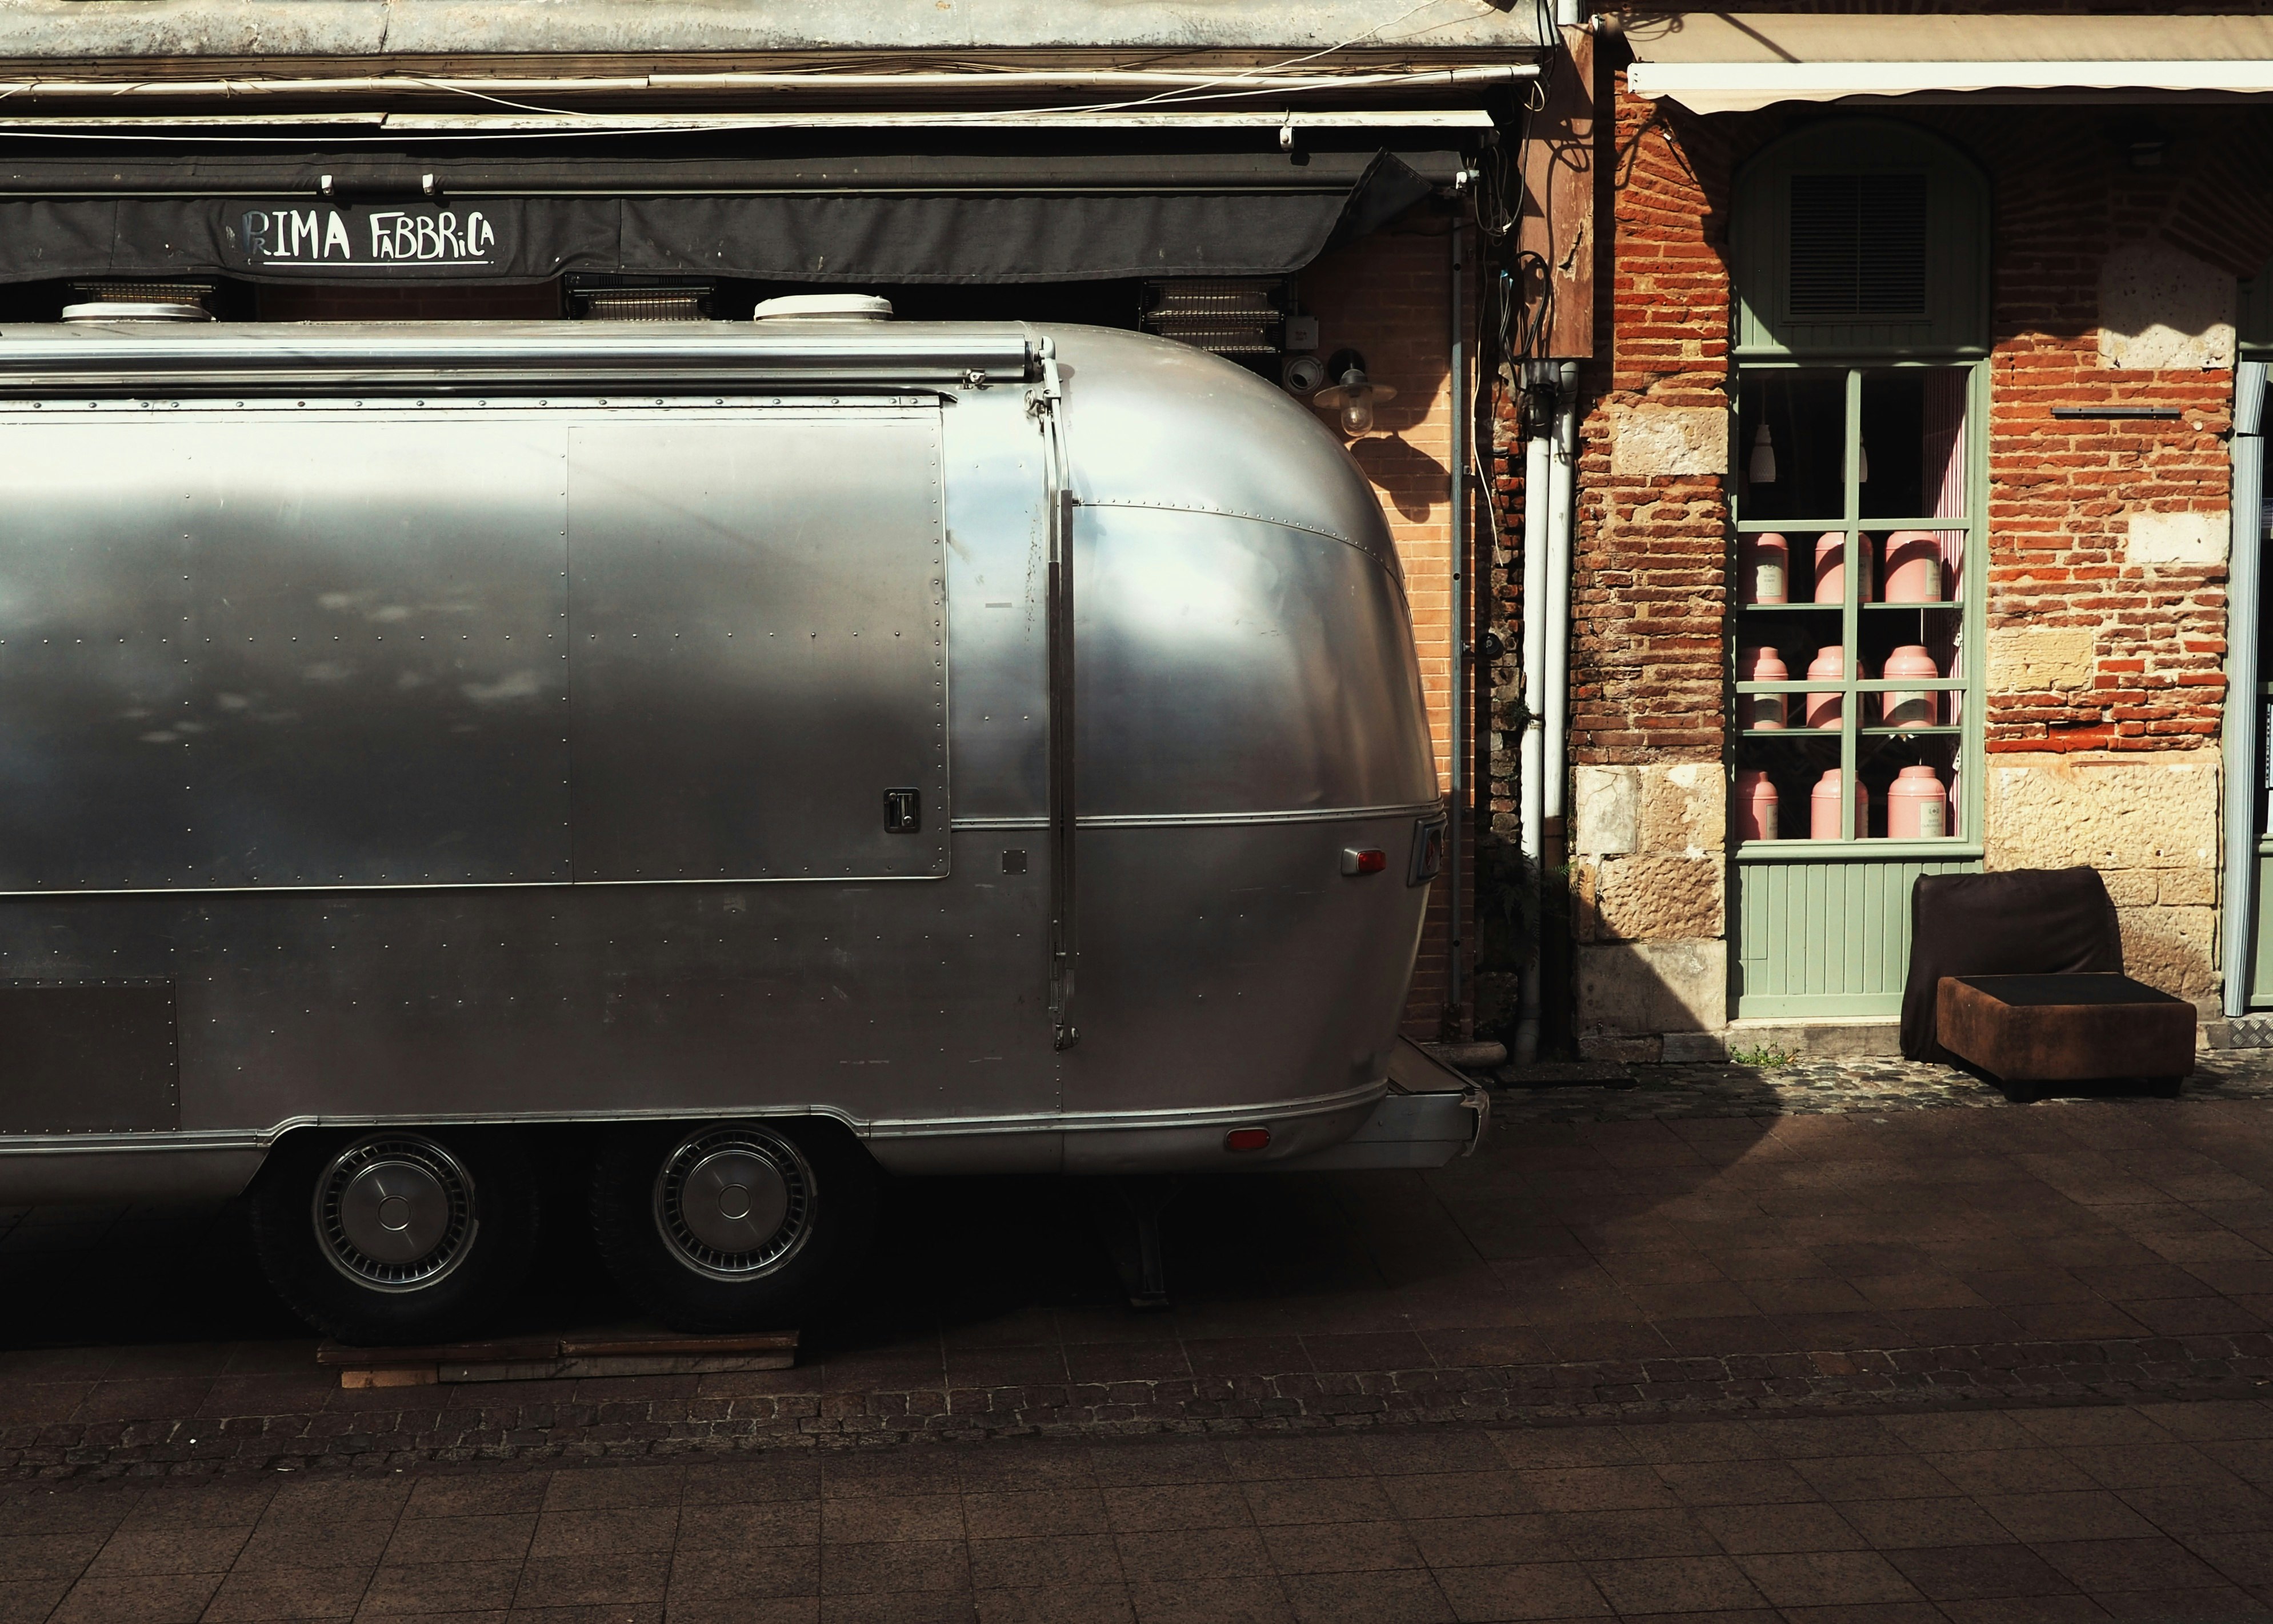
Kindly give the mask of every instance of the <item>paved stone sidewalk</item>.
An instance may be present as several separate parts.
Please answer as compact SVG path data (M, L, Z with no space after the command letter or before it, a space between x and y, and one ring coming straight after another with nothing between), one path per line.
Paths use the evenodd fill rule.
M1382 1431L1354 1436L1057 1442L1026 1440L912 1449L783 1452L719 1462L534 1470L501 1466L315 1477L281 1472L216 1484L20 1484L0 1490L0 1620L32 1622L421 1619L556 1624L755 1624L971 1620L996 1624L1390 1624L1573 1618L1721 1620L1722 1624L2018 1624L2018 1620L2240 1620L2268 1616L2273 1572L2273 1406L2243 1402L1855 1417Z

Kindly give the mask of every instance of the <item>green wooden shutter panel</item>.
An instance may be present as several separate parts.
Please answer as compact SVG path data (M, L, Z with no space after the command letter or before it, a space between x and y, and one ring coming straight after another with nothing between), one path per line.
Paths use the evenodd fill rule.
M1795 318L1920 319L1926 315L1926 256L1927 178L1924 174L1797 174L1790 178L1789 310Z
M1741 357L1821 356L1853 359L1880 356L1947 358L1985 351L1989 335L1988 259L1990 229L1988 190L1978 169L1939 135L1892 119L1828 118L1773 141L1744 163L1736 184L1729 241L1737 303L1737 353Z

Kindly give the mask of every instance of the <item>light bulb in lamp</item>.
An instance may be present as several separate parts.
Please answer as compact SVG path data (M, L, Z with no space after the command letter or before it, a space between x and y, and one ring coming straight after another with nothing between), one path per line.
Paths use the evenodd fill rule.
M1757 427L1749 459L1748 473L1751 482L1756 485L1777 483L1778 475L1775 454L1769 427L1765 422Z

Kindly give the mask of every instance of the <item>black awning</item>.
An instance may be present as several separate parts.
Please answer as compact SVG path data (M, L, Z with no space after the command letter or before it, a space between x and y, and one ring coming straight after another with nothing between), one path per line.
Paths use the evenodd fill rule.
M349 201L286 195L76 197L0 200L0 282L229 274L266 281L544 280L566 273L693 275L815 283L1019 283L1148 277L1273 275L1294 272L1328 249L1372 230L1429 194L1432 184L1393 154L1377 153L1354 181L1336 188L901 194L857 191L713 196L459 196Z

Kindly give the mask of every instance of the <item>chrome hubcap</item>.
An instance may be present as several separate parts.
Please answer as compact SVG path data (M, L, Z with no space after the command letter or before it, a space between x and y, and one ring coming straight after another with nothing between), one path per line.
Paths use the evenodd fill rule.
M789 1139L763 1127L739 1125L701 1130L681 1141L666 1159L655 1185L654 1202L656 1226L679 1262L697 1272L723 1279L745 1280L776 1270L800 1248L810 1230L815 1193L812 1168Z
M332 1264L359 1283L379 1290L409 1290L433 1284L461 1262L476 1229L473 1183L462 1165L439 1145L416 1135L390 1134L352 1144L334 1158L317 1184L312 1216L319 1241Z

